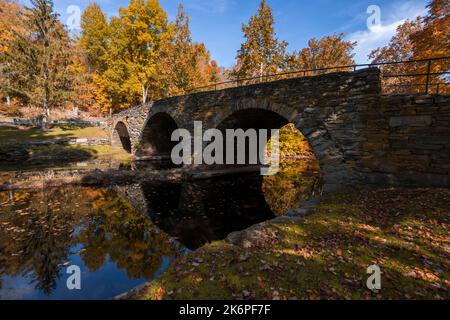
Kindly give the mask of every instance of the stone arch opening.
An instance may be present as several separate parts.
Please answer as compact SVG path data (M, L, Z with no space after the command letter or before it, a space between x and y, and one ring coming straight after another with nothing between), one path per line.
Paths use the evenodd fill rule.
M122 147L126 152L131 153L132 151L132 146L130 136L128 130L126 126L123 122L118 122L115 127L113 134L113 146L115 146Z
M236 130L241 129L244 131L251 129L255 129L259 140L259 130L264 129L268 132L266 144L270 139L272 129L280 129L289 124L289 121L284 117L273 111L262 109L243 109L245 110L240 110L233 113L223 120L217 127L222 133L224 137L224 160L228 158L227 150L226 131L229 129ZM245 152L245 165L253 164L251 162L251 153L255 152L259 153L262 146L249 146L249 139L246 139ZM237 139L233 142L235 146L234 151L234 163L239 164L237 152ZM259 156L258 159L259 164Z
M139 150L137 152L140 157L145 157L165 159L169 159L173 148L178 143L171 141L172 133L179 128L177 124L169 114L161 112L152 116L148 121L143 131Z
M313 197L320 195L323 191L324 180L320 163L315 151L311 145L309 140L296 125L288 120L283 116L273 111L262 109L247 109L236 111L219 124L217 128L223 132L227 129L243 129L244 131L250 129L264 129L268 130L279 129L280 162L278 174L263 177L261 187L267 204L276 215L283 215L288 213L289 209L298 207L304 202ZM254 152L254 147L251 151L246 145L246 161L249 161L248 152ZM265 143L271 143L270 135Z

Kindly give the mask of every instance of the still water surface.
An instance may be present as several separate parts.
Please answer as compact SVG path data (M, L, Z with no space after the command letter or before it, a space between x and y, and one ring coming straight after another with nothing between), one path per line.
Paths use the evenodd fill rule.
M212 241L225 238L230 232L242 230L254 224L286 213L289 208L297 206L317 191L318 169L289 164L277 176L263 177L256 175L242 175L183 183L172 183L151 182L109 189L72 187L0 193L0 299L109 299L157 277L165 270L173 259ZM81 269L81 290L68 290L66 284L69 276L66 272L69 265L78 265Z

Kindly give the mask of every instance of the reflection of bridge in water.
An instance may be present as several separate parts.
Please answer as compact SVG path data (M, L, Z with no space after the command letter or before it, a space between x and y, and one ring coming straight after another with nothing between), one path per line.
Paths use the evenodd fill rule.
M234 177L230 176L206 180L200 180L182 183L176 182L150 182L114 188L121 194L140 212L149 216L156 225L162 230L179 241L190 249L195 249L206 243L225 238L230 232L242 230L250 226L275 217L267 203L261 188L262 182L262 176L249 174L244 176Z

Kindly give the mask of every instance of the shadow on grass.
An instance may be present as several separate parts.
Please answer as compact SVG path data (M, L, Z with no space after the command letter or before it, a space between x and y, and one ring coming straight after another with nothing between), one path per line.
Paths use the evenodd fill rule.
M10 141L11 142L25 142L31 140L37 140L60 139L68 139L75 138L74 134L58 134L56 135L51 133L51 131L42 131L41 129L33 128L25 128L25 129L12 126L0 126L0 142L3 143ZM66 128L61 130L65 131L70 130Z
M139 299L338 299L449 299L450 278L448 240L450 190L384 190L337 196L326 197L313 215L301 221L287 221L268 224L258 235L258 240L248 249L221 241L204 247L183 258L176 260L162 276L132 298ZM369 276L366 272L368 266L378 264L382 272L382 290L375 294L367 289L366 282Z
M82 162L94 159L97 157L98 151L93 148L80 147L76 146L70 146L66 144L51 145L33 146L13 144L0 144L0 170L23 169L29 167L37 166L41 167L44 165L50 167L55 166L55 165L60 167L67 166L74 162Z

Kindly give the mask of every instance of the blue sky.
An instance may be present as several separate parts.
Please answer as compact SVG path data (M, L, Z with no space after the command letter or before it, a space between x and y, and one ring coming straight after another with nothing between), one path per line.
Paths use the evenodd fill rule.
M275 27L279 39L289 41L289 50L298 50L306 46L308 39L312 37L319 38L323 36L339 32L345 32L346 38L359 42L356 53L355 59L357 63L367 63L367 55L372 49L386 44L394 33L397 26L406 19L411 19L426 12L425 8L427 0L330 0L267 0L273 10L276 23ZM176 15L178 4L182 3L190 17L191 29L194 40L205 43L211 54L212 58L217 60L220 65L227 67L231 66L235 61L236 52L243 40L241 28L242 23L247 23L249 17L255 13L261 0L160 0L161 4L168 14L172 21ZM56 10L61 14L61 20L66 23L71 15L66 12L71 6L75 6L83 10L89 2L94 0L54 0ZM118 6L127 6L129 0L95 0L108 16L117 15ZM367 20L370 15L366 11L370 5L377 5L380 9L381 23L369 29L367 25Z

